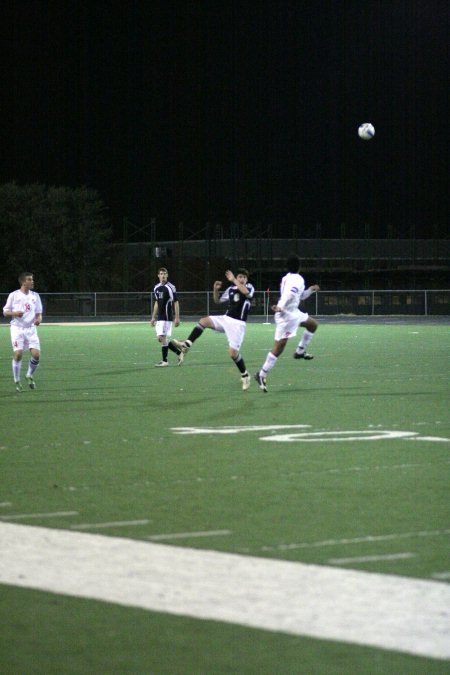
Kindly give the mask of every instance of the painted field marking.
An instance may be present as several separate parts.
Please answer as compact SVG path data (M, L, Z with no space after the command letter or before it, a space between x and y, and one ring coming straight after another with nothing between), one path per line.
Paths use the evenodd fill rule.
M71 529L79 530L80 529L93 529L110 528L127 526L132 525L145 525L151 522L147 519L140 519L142 520L120 521L111 522L95 523L84 523L76 525L70 525Z
M450 659L450 585L442 582L231 554L64 530L0 523L0 583L107 602L200 619L226 622L271 631L364 645L439 659Z
M321 442L325 441L339 442L377 440L381 440L405 438L409 438L417 436L417 432L403 431L374 430L366 431L352 430L354 431L328 431L308 432L281 434L261 437L259 440L277 442L290 442L294 441L311 442Z
M327 560L327 564L336 565L346 564L361 563L381 561L385 561L407 559L411 558L416 557L416 554L406 552L402 553L379 555L363 556L343 558L332 558Z
M272 546L262 546L259 550L266 551L277 551L324 547L356 544L363 543L370 543L382 541L386 541L403 539L440 536L450 534L450 529L442 529L444 530L423 531L400 533L394 533L382 535L368 535L352 538L332 539L313 542L305 542L284 544L280 544Z
M5 515L0 516L0 520L16 520L25 519L42 518L63 517L70 516L79 515L79 513L75 511L66 511L68 512L60 511L62 512L40 513L28 513Z
M196 532L172 533L151 535L145 538L153 541L157 541L170 540L192 538L202 537L221 536L227 536L233 533L231 530L225 530L200 531Z
M310 428L311 425L299 424L295 424L293 425L266 425L234 426L212 427L175 427L171 429L174 433L184 435L211 434L237 434L243 432L251 431L255 432L290 428Z
M258 440L276 442L337 442L402 439L407 440L417 440L437 442L450 442L448 438L429 436L420 436L417 431L387 430L370 427L369 430L327 430L273 434L269 436L260 436ZM311 425L290 424L284 425L227 426L219 427L174 427L170 429L173 433L182 435L219 434L236 434L244 432L280 431L286 429L300 429L311 428Z
M450 572L442 572L440 573L434 573L431 575L433 579L444 580L450 579Z
M409 439L409 440L420 441L443 442L449 442L448 438L437 437L431 436L417 436L417 437Z

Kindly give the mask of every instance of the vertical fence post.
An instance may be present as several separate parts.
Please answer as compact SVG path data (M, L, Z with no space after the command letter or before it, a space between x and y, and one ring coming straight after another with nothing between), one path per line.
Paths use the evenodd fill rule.
M424 290L424 308L425 316L429 315L428 314L427 292L428 291Z
M265 321L266 324L269 324L269 314L270 294L270 289L268 288L264 293L264 311L266 320Z

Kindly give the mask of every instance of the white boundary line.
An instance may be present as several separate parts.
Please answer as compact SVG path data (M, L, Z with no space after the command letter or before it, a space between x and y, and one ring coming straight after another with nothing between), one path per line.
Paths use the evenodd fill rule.
M446 583L276 560L186 548L70 531L4 523L0 523L0 583L141 608L148 610L248 626L259 629L369 646L438 659L450 659L450 586Z

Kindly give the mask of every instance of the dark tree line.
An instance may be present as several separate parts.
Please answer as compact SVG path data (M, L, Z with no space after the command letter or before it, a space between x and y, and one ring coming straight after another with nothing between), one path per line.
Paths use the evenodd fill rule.
M106 209L96 191L84 187L76 188L47 186L39 184L18 185L13 182L0 185L0 291L6 292L16 287L18 274L23 271L35 273L36 289L42 292L58 292L100 290L110 290L109 268L109 251L111 240L111 232Z

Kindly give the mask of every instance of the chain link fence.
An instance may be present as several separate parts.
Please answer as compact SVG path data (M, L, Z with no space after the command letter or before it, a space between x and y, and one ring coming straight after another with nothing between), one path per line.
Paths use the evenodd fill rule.
M313 315L332 316L344 315L357 316L408 315L413 316L450 316L450 290L366 290L338 291L328 290L318 292L305 301L303 309ZM153 307L151 292L89 292L85 293L40 293L43 302L45 318L57 320L104 320L113 319L136 320L149 318ZM222 314L225 306L213 303L212 291L178 293L181 315L187 319L212 314ZM278 299L278 291L256 291L253 301L251 317L268 317L272 315L270 308ZM3 307L7 298L8 293L1 293L0 298Z

